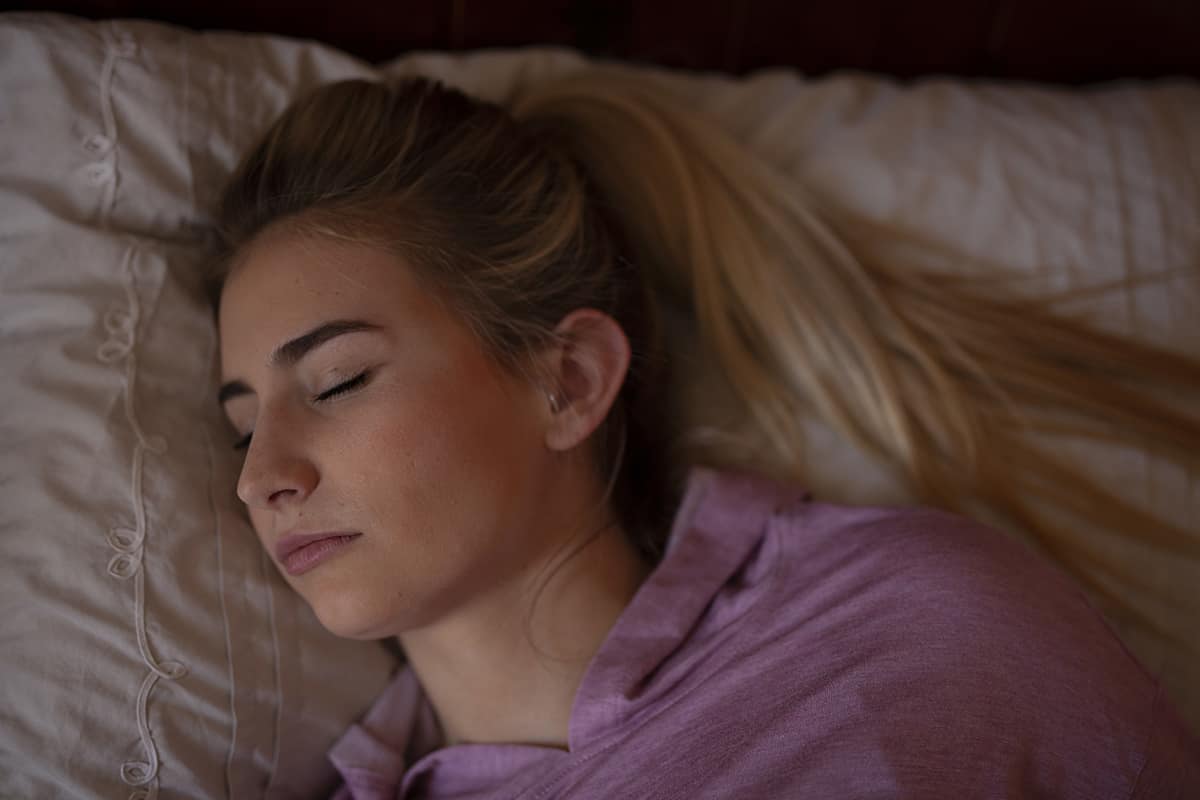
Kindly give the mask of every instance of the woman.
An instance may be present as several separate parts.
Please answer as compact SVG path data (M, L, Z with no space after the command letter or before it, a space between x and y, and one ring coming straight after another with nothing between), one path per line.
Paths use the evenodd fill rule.
M1200 388L1200 366L1005 298L975 296L925 275L860 263L780 180L716 130L652 88L597 74L542 87L504 109L423 80L328 85L293 105L246 158L227 189L219 217L224 249L214 283L224 380L220 399L247 455L237 488L263 545L329 631L351 638L398 639L408 665L329 755L343 778L338 797L1184 797L1200 793L1200 750L1151 675L1124 649L1075 584L1036 552L967 517L934 508L853 508L820 503L798 486L799 412L809 408L904 472L921 496L952 509L971 503L1021 523L1069 567L1063 533L1025 504L1034 485L1042 499L1195 552L1190 535L1119 502L1028 443L1024 432L1062 424L1049 401L1076 414L1074 431L1101 430L1114 417L1134 439L1200 453L1200 421L1154 402L1152 388ZM700 335L693 347L717 361L769 448L754 452L679 419L680 353L665 352L660 311L686 305Z

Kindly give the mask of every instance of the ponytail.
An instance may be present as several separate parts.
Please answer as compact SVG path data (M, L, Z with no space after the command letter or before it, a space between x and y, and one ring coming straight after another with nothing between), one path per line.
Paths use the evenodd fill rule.
M980 519L1030 539L1092 591L1113 618L1142 625L1170 642L1179 636L1155 622L1176 604L1102 543L1107 535L1190 559L1200 556L1197 532L1143 510L1058 453L1064 437L1132 444L1194 467L1200 459L1200 418L1194 411L1200 388L1200 361L1098 330L1084 320L1050 312L1046 298L1025 298L929 272L868 261L851 251L796 184L666 92L648 82L600 72L580 74L529 89L510 103L512 114L575 158L595 185L664 309L684 307L697 333L696 354L713 359L748 425L706 419L702 400L672 454L678 462L753 469L784 479L804 481L805 417L816 416L900 476L916 501ZM672 353L675 368L687 364L688 352Z

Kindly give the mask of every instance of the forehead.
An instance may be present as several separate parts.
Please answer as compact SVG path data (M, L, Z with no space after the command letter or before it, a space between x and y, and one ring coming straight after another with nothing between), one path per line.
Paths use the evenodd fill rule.
M222 363L226 372L264 361L274 347L325 320L341 318L377 319L382 325L397 317L412 319L428 315L434 300L418 285L410 267L395 255L371 245L346 243L292 233L272 233L251 244L232 269L222 291L218 322Z

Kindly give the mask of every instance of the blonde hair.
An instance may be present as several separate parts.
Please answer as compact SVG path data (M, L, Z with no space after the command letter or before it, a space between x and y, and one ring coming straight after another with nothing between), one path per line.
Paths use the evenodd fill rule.
M283 224L314 234L370 242L404 255L430 287L446 296L501 364L519 372L565 314L577 307L595 307L616 318L629 337L635 360L610 419L599 433L598 467L613 478L612 508L649 557L659 556L688 464L751 468L776 477L803 481L804 416L813 414L903 476L919 502L997 521L1026 534L1104 601L1108 611L1171 638L1147 615L1124 605L1111 585L1138 582L1090 533L1107 529L1179 553L1198 554L1195 535L1124 500L1034 438L1060 434L1130 442L1194 465L1200 452L1200 419L1157 399L1195 397L1200 384L1200 361L1100 331L1081 319L1051 313L1046 298L1030 299L856 256L806 201L802 190L677 99L646 82L598 70L527 89L502 108L420 78L388 85L351 81L324 86L291 106L244 161L229 184L219 217L225 253L215 283L241 249L268 226ZM756 436L682 417L680 362L662 352L661 311L684 307L698 334L695 348L715 361Z

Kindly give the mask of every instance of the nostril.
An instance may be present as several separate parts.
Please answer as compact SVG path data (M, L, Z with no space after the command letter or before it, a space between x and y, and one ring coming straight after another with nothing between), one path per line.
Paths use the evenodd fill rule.
M283 495L296 494L297 490L292 488L283 489L277 490L271 493L268 499L268 503L273 504Z

